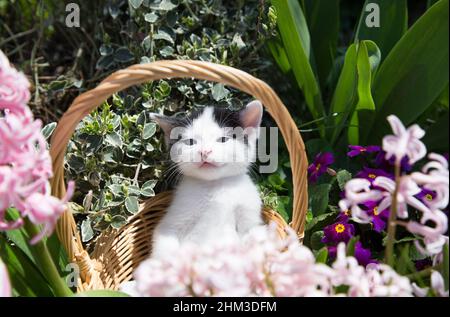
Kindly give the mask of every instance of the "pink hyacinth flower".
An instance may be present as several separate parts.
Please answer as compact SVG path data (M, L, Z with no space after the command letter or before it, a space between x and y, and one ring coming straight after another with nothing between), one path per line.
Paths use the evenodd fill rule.
M25 76L12 67L4 54L0 49L0 110L7 109L13 113L22 112L30 98L29 83Z
M360 208L359 205L371 200L376 201L381 200L384 196L382 191L376 190L371 189L371 184L368 180L359 178L355 178L348 181L345 186L345 199L343 199L339 202L339 206L343 212L344 211L351 210L351 212L353 219L358 222L366 223L370 222L371 218L367 213L367 212Z
M32 223L40 225L43 224L44 228L37 236L33 237L30 243L35 244L41 240L45 236L49 236L53 231L59 217L63 214L66 209L66 204L73 194L74 190L74 181L69 182L66 194L64 198L60 200L52 196L39 193L32 193L25 201L26 209L25 207L24 215L28 216Z
M394 134L385 136L383 139L382 144L383 149L386 153L386 159L390 159L391 157L395 157L397 165L400 165L402 158L406 155L409 159L409 164L413 164L424 157L426 154L426 146L419 140L425 135L425 131L420 128L417 124L415 124L406 129L397 116L391 115L386 118L390 124Z
M11 286L8 275L7 269L3 262L2 262L0 258L0 297L11 297L12 293Z
M423 240L425 245L424 249L419 243L419 241L415 241L416 248L422 253L429 255L437 254L441 252L443 247L446 243L448 239L444 235L448 228L448 218L442 211L438 210L429 210L423 214L421 218L420 223L413 221L407 223L406 227L411 233L416 234L423 236ZM425 224L429 222L435 223L434 224L433 228Z
M73 184L69 184L66 199L60 200L50 195L48 179L52 176L52 161L48 151L46 141L41 131L42 121L33 119L33 114L26 104L30 97L28 81L24 74L16 70L9 62L5 55L0 50L0 231L15 229L23 225L25 216L36 225L43 225L44 230L30 241L35 244L46 235L52 233L57 220L66 208L66 203L73 191ZM20 217L15 221L6 221L7 210L12 207L18 210Z
M414 196L421 192L420 187L408 176L401 176L399 183L399 188L397 194L397 216L404 219L408 217L408 210L407 208L408 204L417 209L423 212L428 212L428 207L421 201ZM380 203L379 210L384 210L390 207L392 203L392 196L394 193L396 185L395 181L389 178L380 176L376 178L373 184L385 190L390 195L385 195L384 199Z
M429 202L430 209L443 209L447 207L449 202L449 176L448 163L444 156L438 154L432 153L428 157L432 160L425 165L422 170L422 173L416 172L411 174L412 179L417 183L427 189L435 192L436 194L433 200Z

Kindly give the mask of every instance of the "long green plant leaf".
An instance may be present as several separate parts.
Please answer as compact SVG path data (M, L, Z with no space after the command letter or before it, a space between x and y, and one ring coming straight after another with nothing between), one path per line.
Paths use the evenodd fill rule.
M407 30L408 22L408 17L407 0L366 0L361 13L357 29L355 35L355 41L370 40L376 43L380 50L383 58L385 58ZM379 20L379 27L370 24L371 16L378 14ZM378 12L372 10L376 5Z
M348 140L349 144L359 144L359 133L360 129L364 129L365 122L359 120L359 111L366 111L375 112L375 104L373 99L371 90L372 86L372 74L376 73L376 71L381 60L381 52L375 43L371 41L362 41L359 46L357 60L357 91L358 101L351 118L348 130Z
M306 20L298 0L271 0L276 11L277 19L277 23L283 44L298 85L302 91L305 97L306 103L314 119L320 118L324 116L324 111L321 93L318 83L311 64L311 45L310 36Z
M425 12L400 40L381 65L374 82L373 89L373 96L377 108L376 117L373 123L367 122L366 138L362 143L378 144L383 136L390 131L386 118L390 114L396 114L405 125L410 125L434 102L448 84L449 78L448 66L449 68L448 16L449 0L441 0Z
M21 296L33 297L36 296L53 296L53 293L49 285L36 266L24 252L19 247L11 245L5 237L0 233L0 257L7 266L12 285L15 293Z
M340 9L339 0L303 0L303 6L311 37L311 44L318 78L322 89L324 89L329 75L332 68L336 52L339 34L339 27Z

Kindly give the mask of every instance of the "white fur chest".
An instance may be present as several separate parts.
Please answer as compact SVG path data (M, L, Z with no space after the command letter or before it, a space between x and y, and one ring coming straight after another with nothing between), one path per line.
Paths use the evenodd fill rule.
M179 243L192 242L199 244L204 244L221 239L231 238L243 234L252 227L262 225L261 214L261 202L258 191L248 175L241 175L207 182L187 177L182 180L177 189L172 202L165 216L155 230L155 236L163 236L175 238ZM170 243L166 243L164 248L170 248ZM156 248L163 247L160 243Z

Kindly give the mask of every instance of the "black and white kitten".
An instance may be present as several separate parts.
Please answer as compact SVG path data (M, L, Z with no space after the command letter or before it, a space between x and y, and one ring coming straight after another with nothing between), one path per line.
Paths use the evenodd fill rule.
M261 212L262 204L257 188L248 174L249 167L256 158L256 147L263 110L260 101L253 101L240 111L231 111L223 108L207 107L182 120L151 113L151 118L158 122L165 134L166 142L170 148L170 156L183 176L174 193L173 199L166 213L154 231L152 258L171 254L184 243L206 244L221 239L242 237L253 228L263 225Z

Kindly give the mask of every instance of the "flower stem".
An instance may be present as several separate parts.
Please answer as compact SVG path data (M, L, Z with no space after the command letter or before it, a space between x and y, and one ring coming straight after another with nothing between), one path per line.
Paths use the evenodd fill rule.
M396 162L395 167L395 182L396 184L393 195L392 200L391 208L389 216L387 238L385 254L385 261L389 266L393 267L394 261L394 246L396 230L397 223L395 222L397 213L397 200L398 192L400 184L400 164Z
M74 294L72 292L60 276L58 271L55 265L45 242L41 240L37 243L31 247L32 252L38 266L46 278L54 292L55 296L71 296ZM34 224L33 225L27 217L25 220L24 227L30 238L36 236L39 232L38 228Z
M429 267L421 271L406 275L410 280L416 280L421 278L430 276L433 271L439 271L441 270L443 266L442 264L438 264L438 265L431 267Z

